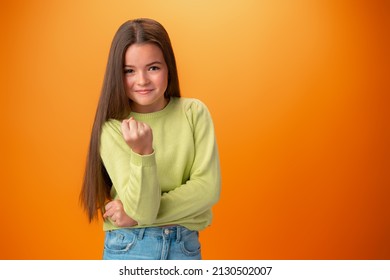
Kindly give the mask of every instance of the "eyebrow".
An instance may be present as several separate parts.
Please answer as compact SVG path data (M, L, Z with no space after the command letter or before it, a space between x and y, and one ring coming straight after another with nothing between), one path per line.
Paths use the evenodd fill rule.
M161 64L163 63L159 61L156 61L146 64L147 67L155 64ZM134 67L136 66L130 65L124 65L124 67Z

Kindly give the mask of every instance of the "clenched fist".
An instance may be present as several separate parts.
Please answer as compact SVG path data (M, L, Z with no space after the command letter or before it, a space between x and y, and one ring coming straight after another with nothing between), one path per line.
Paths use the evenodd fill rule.
M108 202L105 206L105 212L103 216L104 220L105 219L109 218L116 226L123 227L130 227L138 224L137 223L137 222L127 215L124 210L122 202L119 200L115 200Z
M121 129L123 137L126 142L131 149L136 153L142 155L148 155L153 153L153 148L152 144L153 140L153 136L151 128L145 123L136 121L132 116L131 118L123 120L121 125Z

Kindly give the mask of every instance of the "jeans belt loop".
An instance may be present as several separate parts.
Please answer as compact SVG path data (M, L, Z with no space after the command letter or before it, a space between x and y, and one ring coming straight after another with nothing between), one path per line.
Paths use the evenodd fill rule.
M179 226L178 225L176 229L177 233L176 231L176 238L177 236L176 241L179 242L180 242L181 238L181 229L183 229Z
M144 236L145 228L141 228L139 231L138 236L138 240L142 240Z

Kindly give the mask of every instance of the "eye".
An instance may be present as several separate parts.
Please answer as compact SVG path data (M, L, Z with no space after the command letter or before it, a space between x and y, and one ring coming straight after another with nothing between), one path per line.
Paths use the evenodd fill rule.
M134 70L129 68L125 68L127 69L124 69L124 74L130 74L134 73Z
M156 66L151 66L149 69L149 71L156 71L160 69L160 67Z

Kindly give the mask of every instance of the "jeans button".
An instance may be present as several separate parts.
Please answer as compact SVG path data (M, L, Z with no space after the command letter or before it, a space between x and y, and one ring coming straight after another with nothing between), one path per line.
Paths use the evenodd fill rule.
M164 234L167 235L171 232L170 231L169 229L164 229Z

